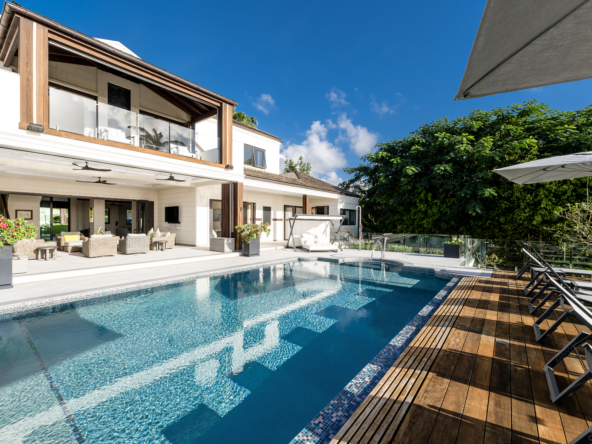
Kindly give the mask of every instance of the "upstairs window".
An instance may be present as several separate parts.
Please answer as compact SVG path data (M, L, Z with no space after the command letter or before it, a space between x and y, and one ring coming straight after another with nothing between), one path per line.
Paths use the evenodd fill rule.
M350 226L357 225L356 219L356 210L345 209L341 209L340 211L340 215L345 216L345 219L343 223L344 226Z
M265 151L262 149L257 148L244 144L244 164L260 168L266 168L266 164Z

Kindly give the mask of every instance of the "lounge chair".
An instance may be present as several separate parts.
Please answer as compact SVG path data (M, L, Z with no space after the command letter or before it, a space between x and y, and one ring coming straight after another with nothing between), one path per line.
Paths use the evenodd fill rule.
M81 251L83 242L87 238L80 232L62 232L56 236L58 243L58 247L61 251L65 251L69 253L73 251Z
M129 234L121 240L120 239L119 246L119 251L124 254L131 254L146 253L150 251L151 238L145 234Z
M321 237L307 233L303 233L301 236L301 244L302 248L308 250L309 252L318 251L338 251L339 249L338 245L331 243L328 238Z
M109 234L105 234L103 235L91 235L91 237L82 242L82 251L85 256L90 258L117 255L117 248L119 240L120 239Z

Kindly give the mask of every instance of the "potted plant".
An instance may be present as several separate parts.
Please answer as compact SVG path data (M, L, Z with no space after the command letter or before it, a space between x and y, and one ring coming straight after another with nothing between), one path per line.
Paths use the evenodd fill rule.
M454 240L444 242L444 257L453 258L461 258L461 253L462 247L464 246L464 242L458 239L452 239Z
M265 223L261 224L247 224L235 227L238 233L241 237L243 241L243 255L248 256L256 256L260 254L260 239L262 234L265 233L269 235L271 231L269 223Z
M20 240L33 239L36 237L37 229L35 225L26 223L24 219L22 218L12 220L0 215L0 289L12 288L12 255L13 251L12 246Z

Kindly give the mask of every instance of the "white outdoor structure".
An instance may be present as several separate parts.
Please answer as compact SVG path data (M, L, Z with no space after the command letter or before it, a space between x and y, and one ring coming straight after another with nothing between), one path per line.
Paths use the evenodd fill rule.
M289 219L290 227L290 232L287 246L295 248L300 247L309 251L338 251L341 247L337 233L340 230L344 220L344 216L335 216L296 215ZM332 227L335 234L332 240L331 231Z

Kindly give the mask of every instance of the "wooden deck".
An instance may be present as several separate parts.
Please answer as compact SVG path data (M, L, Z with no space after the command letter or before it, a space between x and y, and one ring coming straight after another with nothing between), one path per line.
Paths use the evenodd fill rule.
M563 403L555 406L551 403L543 365L584 327L566 322L542 344L536 343L532 326L534 318L529 315L523 290L526 281L516 281L513 274L498 272L490 279L464 278L452 293L334 439L331 443L478 443L517 442L568 443L592 424L592 383L588 384ZM554 369L561 389L582 373L582 366L575 357L570 357Z

